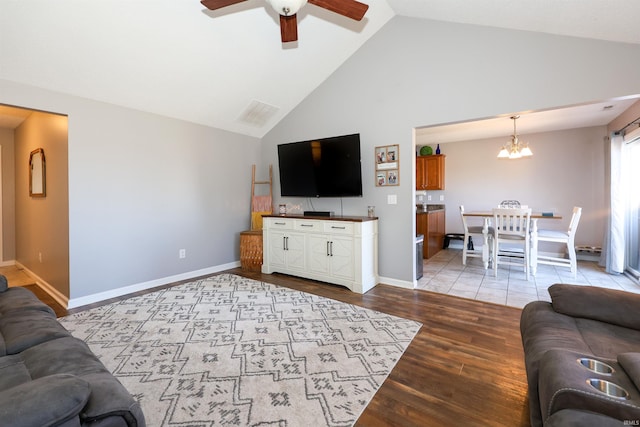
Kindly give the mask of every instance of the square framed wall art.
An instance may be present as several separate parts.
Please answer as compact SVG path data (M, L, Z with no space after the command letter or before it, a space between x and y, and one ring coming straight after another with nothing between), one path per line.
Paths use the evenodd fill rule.
M399 186L399 145L388 145L386 146L379 146L375 147L375 182L377 187L384 186Z

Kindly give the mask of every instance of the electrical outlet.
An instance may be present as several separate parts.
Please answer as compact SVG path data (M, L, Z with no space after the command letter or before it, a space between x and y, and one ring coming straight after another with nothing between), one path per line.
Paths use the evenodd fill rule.
M182 259L186 258L186 249L180 249L179 252L179 258Z
M440 195L440 201L444 201L444 195Z
M427 196L427 201L431 201L432 200L432 196L430 195Z
M396 204L397 204L397 195L388 195L387 198L387 203L391 205Z

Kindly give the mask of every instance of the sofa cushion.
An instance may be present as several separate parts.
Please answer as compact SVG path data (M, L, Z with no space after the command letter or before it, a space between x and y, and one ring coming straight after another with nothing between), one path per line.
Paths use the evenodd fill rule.
M16 354L28 348L46 341L62 337L70 336L70 333L57 321L56 317L47 311L35 310L22 310L18 311L13 311L0 315L0 334L3 342L0 348L4 350L4 354Z
M56 374L28 382L0 391L0 417L3 425L27 427L40 427L57 426L77 417L89 398L91 391L87 382L75 376L66 374Z
M636 387L640 390L640 353L634 352L629 352L620 354L617 359L619 363L633 382Z
M27 309L44 311L49 313L55 317L55 311L39 300L34 293L24 287L14 287L0 293L0 316L4 316L13 311L22 311Z
M615 359L619 353L635 351L639 348L640 340L640 330L633 329L604 322L589 319L579 318L575 318L575 322L582 336L582 338L592 354L599 357Z
M0 357L0 390L4 390L26 382L30 381L31 377L22 360L20 355L11 355L9 356Z
M138 403L124 387L105 367L82 340L69 336L45 342L25 350L19 354L33 379L63 373L72 374L88 382L91 388L91 396L82 411L81 418L85 423L109 417L119 417L129 426L144 426L144 417Z
M560 313L575 317L587 318L625 327L640 330L640 295L624 291L597 287L562 284L553 284L548 290L551 297L554 310Z

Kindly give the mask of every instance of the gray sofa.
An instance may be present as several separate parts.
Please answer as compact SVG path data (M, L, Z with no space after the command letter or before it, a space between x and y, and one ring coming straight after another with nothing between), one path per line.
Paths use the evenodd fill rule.
M8 288L5 276L0 276L0 425L16 427L79 426L104 427L145 427L145 421L140 406L115 377L111 375L83 341L73 337L57 320L54 312L26 288Z
M555 284L549 288L552 302L537 301L527 304L522 312L520 325L527 373L531 423L532 427L575 426L596 426L601 427L631 425L640 425L640 295L622 291L595 287L561 284Z

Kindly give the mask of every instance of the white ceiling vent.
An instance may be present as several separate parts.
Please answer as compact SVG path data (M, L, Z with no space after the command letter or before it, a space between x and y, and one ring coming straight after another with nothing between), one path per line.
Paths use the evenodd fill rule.
M240 121L257 127L262 127L278 112L279 108L262 102L257 100L252 100L239 118Z

